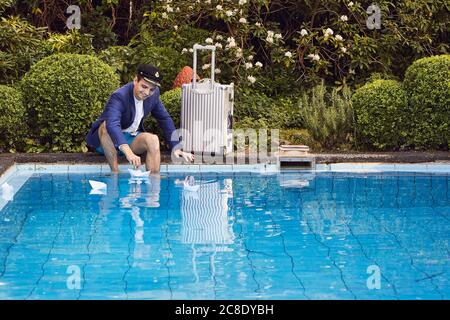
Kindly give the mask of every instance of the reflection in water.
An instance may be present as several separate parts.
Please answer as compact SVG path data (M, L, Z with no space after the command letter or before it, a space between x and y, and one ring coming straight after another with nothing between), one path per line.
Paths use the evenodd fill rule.
M132 221L134 222L134 244L135 242L133 253L134 260L133 265L136 266L141 266L140 260L145 260L150 255L151 245L146 245L144 239L144 221L141 217L141 207L154 208L158 208L160 204L161 179L159 175L155 175L147 176L149 175L142 177L131 177L128 181L129 190L127 196L123 197L119 199L121 208L131 209L130 213Z
M191 244L193 272L197 283L199 282L199 277L197 269L197 258L205 253L209 254L209 260L211 279L215 278L215 263L216 253L222 251L230 251L231 249L226 246L234 242L234 236L231 223L229 223L228 210L228 198L232 198L232 183L231 179L225 179L225 192L221 190L219 181L201 184L199 191L194 193L189 191L184 190L182 194L181 209L181 242L185 244Z

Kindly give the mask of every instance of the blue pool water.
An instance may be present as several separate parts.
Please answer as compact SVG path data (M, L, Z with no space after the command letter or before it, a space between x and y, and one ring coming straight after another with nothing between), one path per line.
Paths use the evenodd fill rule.
M320 174L312 175L283 173L276 175L227 174L193 175L201 185L199 192L187 192L176 181L185 176L172 174L143 181L132 181L126 173L116 176L101 174L33 174L0 212L0 299L450 299L449 273L450 197L450 174ZM107 194L92 194L88 179L106 182Z

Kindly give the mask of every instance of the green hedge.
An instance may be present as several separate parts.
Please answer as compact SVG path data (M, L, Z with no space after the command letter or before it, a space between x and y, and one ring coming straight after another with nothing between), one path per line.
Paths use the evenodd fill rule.
M409 143L420 148L448 148L450 145L450 55L440 55L417 60L406 71L404 82L404 86L409 98L409 102L412 112L409 119L414 123L412 134L409 138Z
M397 149L405 143L408 128L411 126L410 121L412 120L408 112L408 107L407 98L400 82L392 80L377 80L365 85L356 91L352 97L353 107L356 115L357 133L357 140L365 146L378 148L379 149Z
M119 79L110 67L97 58L88 55L68 54L56 54L43 59L31 67L30 71L24 76L21 82L21 88L27 108L30 126L32 132L38 142L35 149L30 149L27 151L50 151L77 152L86 150L84 139L92 123L102 111L110 95L119 85Z
M22 99L21 93L16 89L4 85L0 85L0 152L16 151L17 148L21 146L24 135L26 131L25 110Z

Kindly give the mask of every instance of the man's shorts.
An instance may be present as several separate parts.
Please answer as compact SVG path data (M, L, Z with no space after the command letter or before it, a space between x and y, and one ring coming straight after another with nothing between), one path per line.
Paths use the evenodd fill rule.
M129 134L131 133L123 132L123 134L127 142L127 144L131 146L131 145L134 140L140 133L139 131L136 135L133 135ZM100 146L95 149L97 153L104 155L104 151L102 147ZM116 148L119 156L123 156L124 155L121 151Z

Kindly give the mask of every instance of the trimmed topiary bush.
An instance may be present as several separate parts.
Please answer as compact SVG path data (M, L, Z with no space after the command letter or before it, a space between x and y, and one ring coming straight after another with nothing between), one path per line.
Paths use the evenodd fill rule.
M409 121L413 121L413 129L409 138L409 143L421 148L442 148L447 149L450 145L450 55L440 55L417 60L406 71L404 82L404 86L409 98L409 103L412 110Z
M408 112L408 107L406 94L402 87L401 83L393 80L377 80L365 85L356 91L352 97L353 107L356 115L357 135L359 142L366 146L378 149L397 149L403 145L406 141L407 129L409 131L411 118Z
M4 85L0 85L0 152L14 152L23 145L23 139L26 128L25 123L25 108L23 104L21 93L16 89Z
M30 127L38 143L42 146L38 151L54 151L73 152L86 151L84 139L92 123L102 111L110 95L119 85L119 79L110 67L97 58L88 55L68 54L56 54L43 59L31 67L30 71L24 76L21 82L21 88L28 113Z

